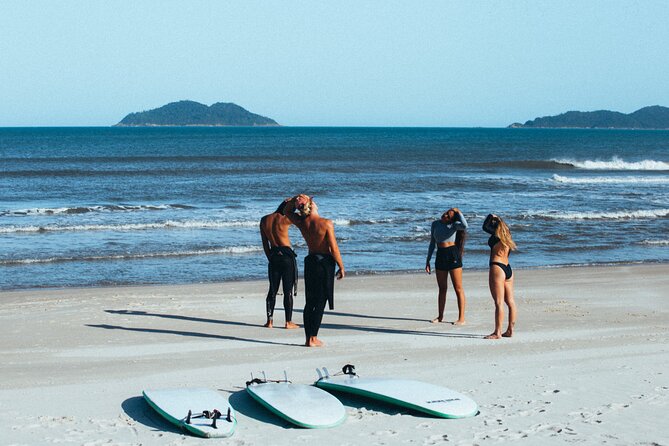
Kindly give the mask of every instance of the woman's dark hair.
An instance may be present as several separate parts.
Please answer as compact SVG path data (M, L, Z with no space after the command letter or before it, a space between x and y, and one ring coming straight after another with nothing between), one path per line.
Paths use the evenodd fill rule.
M460 256L462 259L464 252L464 247L467 235L465 230L458 230L456 233L455 245L458 250Z

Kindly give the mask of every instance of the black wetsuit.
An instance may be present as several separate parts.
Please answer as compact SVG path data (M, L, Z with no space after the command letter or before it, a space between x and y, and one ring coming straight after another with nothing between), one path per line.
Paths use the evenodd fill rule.
M283 284L284 307L286 318L286 322L292 321L293 301L293 291L297 292L297 265L295 252L289 247L273 247L270 251L268 270L268 276L270 284L269 291L266 300L267 319L272 320L278 290L280 282Z
M328 254L310 254L305 257L304 270L305 296L305 306L303 316L305 332L307 338L317 336L321 323L326 302L329 302L329 308L334 310L334 289L335 269L336 263L333 257Z

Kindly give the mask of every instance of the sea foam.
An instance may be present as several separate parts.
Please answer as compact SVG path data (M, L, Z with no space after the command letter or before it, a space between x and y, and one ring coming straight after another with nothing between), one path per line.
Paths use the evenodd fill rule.
M0 260L0 265L6 266L17 265L40 264L71 262L80 262L122 260L133 260L154 258L186 257L212 255L231 254L244 254L262 251L262 247L258 246L232 246L228 247L198 250L191 250L168 252L138 253L136 254L114 254L98 256L64 257L34 258Z
M577 168L591 170L619 170L658 171L669 170L669 163L661 161L651 160L645 160L633 162L624 161L624 160L616 156L615 156L610 160L591 160L579 161L568 159L552 159L552 161L562 165L570 165Z
M169 220L164 222L146 223L106 224L76 225L51 225L39 226L33 225L19 226L13 225L0 227L0 233L30 233L53 232L94 231L138 231L151 230L174 229L218 229L236 227L254 227L258 225L257 221L202 221L198 220L176 221Z
M122 212L145 211L157 211L175 209L194 209L193 206L174 204L158 204L150 205L107 205L85 206L46 208L33 208L9 210L0 211L0 216L15 216L56 215L67 214L65 215L90 213L99 212Z
M524 214L521 218L535 218L555 220L607 220L630 219L649 219L669 217L669 209L654 209L650 210L639 210L608 212L559 212L555 211L551 212L537 212Z
M669 184L669 177L658 176L656 177L637 177L633 176L617 177L613 176L609 177L567 177L556 174L554 174L552 180L558 183L573 184L625 184L638 183L661 184Z

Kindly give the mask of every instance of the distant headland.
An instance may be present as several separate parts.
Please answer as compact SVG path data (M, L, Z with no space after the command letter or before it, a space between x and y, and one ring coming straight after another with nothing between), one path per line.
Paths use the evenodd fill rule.
M143 127L166 126L280 126L277 122L272 119L252 113L233 103L216 103L210 106L189 100L177 101L158 108L146 111L130 113L114 126L121 127Z
M571 111L555 116L547 116L528 121L524 124L518 123L511 124L508 128L589 128L612 129L669 129L669 108L657 105L642 108L632 113L628 114L613 111L603 110L589 112Z

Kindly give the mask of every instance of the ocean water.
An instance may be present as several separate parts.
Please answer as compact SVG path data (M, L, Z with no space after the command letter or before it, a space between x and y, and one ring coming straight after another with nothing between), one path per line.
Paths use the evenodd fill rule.
M509 224L519 249L510 256L514 268L669 261L669 131L612 130L340 128L286 128L42 128L0 129L0 289L141 284L193 283L264 278L267 270L258 232L259 217L274 210L283 198L302 192L315 196L322 216L333 219L348 274L363 274L423 270L431 222L452 205L461 208L471 225L464 258L465 268L485 269L488 261L487 235L479 228L488 212L499 213ZM307 250L297 230L291 228L291 236L301 261Z

